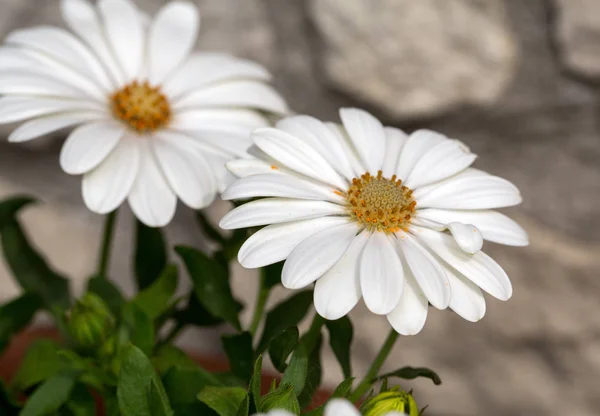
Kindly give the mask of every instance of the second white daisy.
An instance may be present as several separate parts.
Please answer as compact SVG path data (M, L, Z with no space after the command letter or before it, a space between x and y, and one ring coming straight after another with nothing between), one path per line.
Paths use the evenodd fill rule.
M511 282L502 268L491 258L480 250L484 239L507 245L527 245L527 235L514 221L492 209L517 205L522 201L518 189L507 180L470 168L476 157L464 144L431 131L420 130L408 136L398 129L385 127L372 115L358 109L341 109L342 126L325 124L309 116L295 116L280 121L275 128L259 129L252 134L259 158L236 160L227 165L240 179L223 192L224 199L268 198L247 203L227 214L220 223L222 228L231 229L268 225L251 236L239 251L238 259L244 267L255 268L285 260L281 281L286 288L299 289L315 283L314 302L319 314L328 319L337 319L348 313L362 298L373 313L387 316L390 323L401 334L416 334L423 328L428 311L428 303L439 309L450 307L466 320L477 321L485 315L485 302L481 289L503 301L512 296Z

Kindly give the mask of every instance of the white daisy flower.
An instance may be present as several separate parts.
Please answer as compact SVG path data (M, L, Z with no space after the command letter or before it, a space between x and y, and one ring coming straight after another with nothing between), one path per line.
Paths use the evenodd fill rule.
M351 402L345 399L336 398L329 401L325 407L324 416L361 416L361 414ZM406 416L406 413L402 413L397 411L392 411L380 415L383 416Z
M178 198L190 207L198 209L209 205L225 185L226 175L225 162L236 156L245 156L250 143L249 134L253 129L269 125L262 112L286 113L284 100L267 83L271 75L259 64L225 55L210 53L192 53L199 27L199 12L190 2L176 1L167 3L153 19L148 18L129 0L99 0L94 7L85 0L62 0L62 15L72 32L55 27L43 26L16 31L8 35L5 44L0 50L0 123L25 122L9 136L11 142L27 141L63 128L77 126L64 144L60 157L61 168L68 174L83 175L82 193L85 203L92 211L103 214L114 211L126 198L137 217L149 226L164 226L173 218Z
M267 413L260 413L253 415L256 416L297 416L293 413L282 409L275 409L273 410L272 410Z
M309 116L295 116L281 120L276 127L259 129L252 134L259 158L228 162L228 169L241 178L225 190L223 199L270 197L247 203L228 213L220 222L221 228L230 229L267 225L251 236L240 249L238 259L244 267L255 268L286 260L282 274L283 286L298 290L315 282L314 299L316 310L325 318L335 320L347 314L362 297L368 308L375 314L386 315L392 326L401 334L416 334L422 329L428 312L428 303L439 309L451 308L468 321L477 321L484 316L486 305L480 288L502 301L512 296L511 282L501 267L481 250L483 239L503 244L519 246L528 244L527 233L513 221L492 209L517 205L522 199L517 188L506 180L469 167L477 157L462 143L429 130L420 130L408 136L400 130L384 126L372 115L357 109L341 109L342 126L325 124Z

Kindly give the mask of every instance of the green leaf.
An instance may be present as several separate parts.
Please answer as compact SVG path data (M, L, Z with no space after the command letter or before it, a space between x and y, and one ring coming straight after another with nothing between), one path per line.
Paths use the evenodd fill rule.
M4 349L14 335L26 327L31 322L36 312L42 307L42 299L36 294L27 293L5 304L0 307L0 354Z
M88 280L87 290L97 295L104 301L110 310L115 316L119 316L123 305L125 301L121 292L114 283L107 279L99 276L95 276Z
M350 377L341 382L334 391L333 395L332 393L332 398L344 398L348 397L351 392L352 386L355 379L354 377Z
M99 367L94 359L82 357L72 350L61 350L56 353L65 365L63 367L78 374L78 381L87 385L99 392L103 391L109 386L116 386L116 381L115 376Z
M122 333L125 337L120 340L122 344L128 341L140 348L145 354L150 354L153 348L155 339L155 332L154 325L151 318L140 308L134 303L128 303L123 307L122 324Z
M252 378L250 382L250 388L249 388L255 407L257 411L262 411L261 400L261 393L262 371L262 367L263 359L261 354L255 361L253 370L253 374Z
M159 317L162 313L168 309L171 304L170 300L173 296L176 290L178 282L178 273L176 265L169 265L164 269L159 278L155 280L152 284L138 294L132 301L152 319Z
M184 406L188 406L198 402L197 395L207 386L211 386L224 387L221 382L216 376L200 367L196 366L193 367L187 366L180 366L172 367L167 371L163 377L163 383L168 396L175 410L179 407Z
M313 295L312 291L302 291L275 306L267 315L263 332L257 351L262 354L269 345L271 339L290 327L298 325L305 316L313 302Z
M37 340L28 349L19 369L13 380L12 384L17 390L22 391L26 390L55 375L64 368L64 364L58 354L59 348L55 342L48 340Z
M271 361L277 370L282 373L284 372L287 366L286 360L293 351L298 343L299 337L298 327L294 326L285 330L285 331L271 339L268 350Z
M249 382L253 374L253 362L254 354L252 344L252 335L248 332L244 332L239 334L222 336L222 343L225 351L228 357L231 369L234 375L238 376L246 382Z
M197 297L202 305L214 316L222 318L233 325L236 329L240 330L241 326L238 317L239 307L231 292L228 276L226 271L216 260L208 258L205 254L195 249L188 247L178 246L175 250L184 262L191 278L194 284L194 289Z
M4 256L7 263L19 285L27 292L38 294L44 301L46 308L51 310L56 307L66 310L70 304L70 297L68 280L51 269L43 258L30 244L24 231L15 218L0 225L0 230Z
M292 384L298 396L302 391L306 382L308 367L308 355L305 346L300 342L296 347L292 356L289 364L285 371L282 379L282 383Z
M311 404L314 394L321 383L322 375L321 355L322 337L319 331L318 333L317 339L314 346L309 354L308 361L308 365L305 385L302 391L298 396L298 400L302 409Z
M270 289L277 285L281 283L281 276L283 268L284 261L266 266L261 269L261 272L264 273L265 279L265 288Z
M69 411L72 416L96 416L96 404L94 398L85 385L78 383L75 386L68 401L65 406Z
M247 393L241 404L238 410L237 416L248 416L250 413L250 397Z
M50 415L55 414L61 406L67 402L75 385L76 379L75 374L57 374L44 382L28 399L21 413L21 416L33 416Z
M271 391L264 396L262 400L262 410L267 412L276 409L281 409L289 411L296 415L300 414L300 406L297 399L294 386L293 385L282 382L278 388Z
M326 324L330 334L330 345L342 369L345 378L349 378L352 374L351 370L350 353L350 349L353 337L353 327L349 318L346 316L342 318L334 321L327 321Z
M194 292L190 296L187 306L182 310L175 313L175 318L179 323L205 327L217 326L225 321L221 318L213 316L199 301Z
M142 290L150 286L162 273L167 263L167 252L165 240L161 229L148 227L138 220L136 223L136 236L135 263L135 274L138 290Z
M0 227L13 220L20 210L29 205L33 204L37 202L34 198L27 196L16 196L4 200L0 202Z
M198 399L209 406L212 409L220 416L237 416L240 408L245 400L247 393L244 388L236 387L219 387L207 386L198 394Z
M442 384L441 378L433 371L427 368L422 367L416 368L407 366L391 372L381 375L373 380L376 381L391 377L396 377L404 379L414 379L419 377L423 377L431 379L436 386Z
M119 407L118 400L116 396L116 392L113 391L109 394L102 395L102 398L105 410L105 416L121 416L121 411L120 413Z
M156 353L151 359L152 362L157 371L161 374L166 373L170 368L178 366L181 367L196 367L195 362L186 354L178 348L172 345L165 345L160 347Z
M167 396L161 381L157 375L148 357L137 347L131 345L124 348L122 358L122 363L118 381L117 394L120 409L123 416L144 416L167 415L172 414Z
M16 399L10 391L7 388L2 379L0 379L0 410L5 413L0 413L3 416L17 416L20 410Z

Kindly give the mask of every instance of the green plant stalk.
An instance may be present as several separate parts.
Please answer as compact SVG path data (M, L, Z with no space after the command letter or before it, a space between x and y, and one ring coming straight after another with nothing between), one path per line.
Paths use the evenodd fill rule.
M321 333L321 329L326 320L317 313L315 315L307 332L302 338L303 343L306 348L309 355L315 347Z
M349 398L351 402L357 402L362 396L373 384L373 380L377 375L392 349L399 335L396 331L392 328L389 334L367 373L364 378Z
M250 333L253 337L257 331L263 316L262 316L270 293L270 289L265 286L266 278L264 269L261 269L261 273L255 309L249 330Z
M116 221L116 215L118 210L115 210L110 213L106 215L102 242L99 261L98 270L98 276L103 278L107 278L107 270L109 265L111 250L115 227Z

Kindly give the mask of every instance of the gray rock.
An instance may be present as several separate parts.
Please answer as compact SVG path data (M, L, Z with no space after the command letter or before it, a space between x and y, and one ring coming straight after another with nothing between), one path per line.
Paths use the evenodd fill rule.
M558 10L558 18L556 24L556 35L560 50L561 58L565 66L583 76L594 78L600 78L600 3L596 0L554 0Z
M312 0L310 12L323 39L324 68L331 83L344 92L379 107L392 117L403 118L435 115L464 104L487 104L495 102L502 93L514 73L517 54L515 43L508 28L502 0L379 0L376 5L370 0Z

